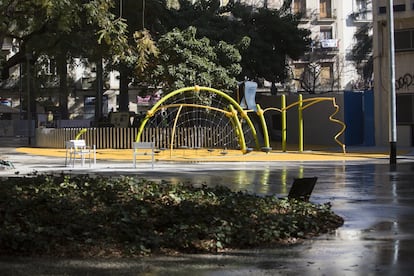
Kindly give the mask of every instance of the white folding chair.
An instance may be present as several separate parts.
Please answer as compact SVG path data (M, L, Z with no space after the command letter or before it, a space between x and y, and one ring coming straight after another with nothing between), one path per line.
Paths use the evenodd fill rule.
M154 166L154 150L155 145L154 142L133 142L132 146L133 148L133 165L135 169L136 167L136 159L137 155L148 155L148 151L151 156L152 168L153 170Z
M65 164L66 166L70 164L73 168L75 165L76 159L80 158L81 162L81 166L85 166L85 159L88 158L89 160L89 166L91 166L92 160L92 158L95 166L96 162L96 148L94 145L92 148L86 145L86 141L84 140L68 140L70 141L66 141L66 153Z

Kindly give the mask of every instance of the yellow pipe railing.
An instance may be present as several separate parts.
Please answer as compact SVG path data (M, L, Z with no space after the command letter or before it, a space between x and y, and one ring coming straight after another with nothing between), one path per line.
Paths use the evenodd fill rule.
M282 151L285 152L286 152L287 148L287 128L286 105L286 97L287 96L283 95L281 97L282 113L281 111L282 129L282 134L281 132L282 138Z
M337 119L333 118L333 116L337 114L339 111L339 107L336 103L336 99L334 97L330 98L324 98L321 97L317 98L313 98L302 100L302 103L308 103L304 105L300 108L303 110L317 103L324 101L331 101L335 109L334 113L333 113L329 116L329 120L336 123L340 124L343 128L334 136L334 140L340 145L343 151L343 153L346 153L346 145L339 141L338 137L344 133L346 128L346 125L341 121ZM303 149L303 145L302 143L302 147Z
M298 130L299 148L299 152L303 152L304 145L303 144L304 140L303 135L303 98L302 94L299 94L298 109Z
M286 128L287 122L286 115L286 111L294 106L298 105L298 110L299 120L298 125L299 131L299 151L303 152L303 110L317 103L324 101L331 101L335 109L335 111L329 116L329 120L342 126L342 128L334 137L335 142L341 146L343 153L346 153L346 147L343 143L339 141L338 137L342 135L345 132L346 126L343 122L337 119L333 118L339 111L339 107L336 103L336 99L333 97L327 98L321 97L315 98L303 99L301 93L299 96L299 101L293 103L287 106L286 105L285 95L282 95L282 108L280 109L271 107L264 109L264 112L271 110L273 110L281 112L282 118L282 150L286 152Z

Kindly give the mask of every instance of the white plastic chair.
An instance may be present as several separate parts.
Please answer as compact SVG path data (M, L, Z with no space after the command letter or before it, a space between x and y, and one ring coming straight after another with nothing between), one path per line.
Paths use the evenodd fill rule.
M91 166L92 160L92 158L95 166L96 162L96 149L95 144L92 148L86 145L86 141L84 140L68 140L70 141L66 141L66 151L65 166L70 165L73 167L75 166L75 162L78 157L81 161L81 166L85 166L85 158L89 159L89 166Z
M154 157L155 151L154 153L155 147L154 149L155 145L154 142L133 142L132 146L133 150L133 165L135 169L136 167L136 159L137 155L147 155L149 150L149 154L151 155L152 167L153 170L154 166Z

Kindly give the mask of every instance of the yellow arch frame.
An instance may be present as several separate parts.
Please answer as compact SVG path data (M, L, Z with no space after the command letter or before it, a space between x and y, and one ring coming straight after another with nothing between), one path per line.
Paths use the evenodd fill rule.
M236 133L237 133L242 152L245 153L247 152L247 148L241 127L240 119L239 121L238 117L238 113L246 121L252 132L257 148L260 148L256 130L252 122L247 114L237 102L227 94L219 90L213 88L207 87L193 86L195 87L187 87L176 90L170 93L163 97L149 110L147 112L146 116L140 126L136 138L136 142L140 141L143 130L149 119L158 111L162 108L177 107L181 108L184 106L188 106L201 108L213 110L224 113L231 118L232 124L236 129ZM202 90L207 91L211 93L214 93L224 98L230 102L229 107L230 111L228 111L213 107L196 104L172 104L163 106L162 104L175 95L190 91L198 92Z

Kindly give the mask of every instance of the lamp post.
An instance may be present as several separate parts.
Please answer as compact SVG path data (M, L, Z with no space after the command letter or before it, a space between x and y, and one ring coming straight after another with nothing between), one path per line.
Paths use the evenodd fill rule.
M390 76L389 87L389 133L390 151L390 155L389 157L391 166L392 165L396 164L397 139L396 120L396 101L395 78L395 60L394 29L394 25L393 4L393 0L388 0L387 4L388 16L389 45L389 72Z
M145 28L145 0L142 0L142 30L146 29Z

